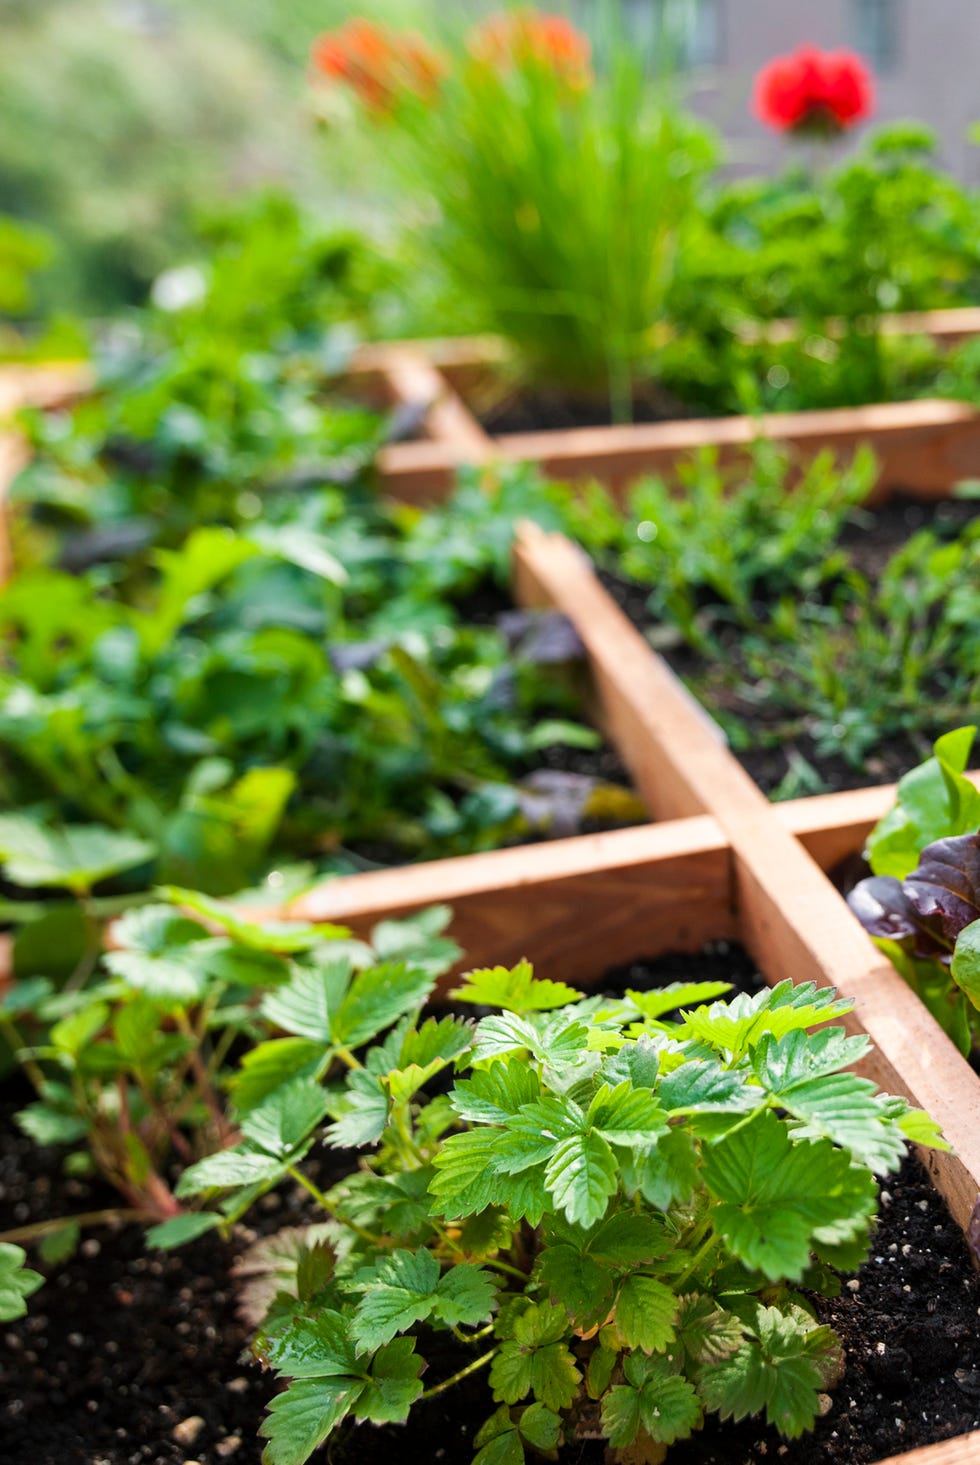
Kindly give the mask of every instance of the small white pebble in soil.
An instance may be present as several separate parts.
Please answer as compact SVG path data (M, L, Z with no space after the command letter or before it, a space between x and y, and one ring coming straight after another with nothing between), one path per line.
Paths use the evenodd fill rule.
M242 1375L229 1380L226 1386L227 1390L236 1394L244 1394L250 1387L250 1380Z
M892 1255L896 1255L898 1251L898 1247L897 1243L892 1242L888 1247L888 1252Z
M99 1240L95 1238L88 1238L81 1243L80 1250L81 1254L87 1258L93 1258L99 1255L101 1250L101 1244Z
M926 1200L922 1200L915 1202L916 1206L920 1211L925 1212L929 1209L929 1202Z
M847 1289L854 1293L858 1292L860 1289L860 1280L853 1278L846 1283Z
M910 1293L912 1289L909 1284L905 1284L902 1290L907 1293Z
M215 1453L222 1458L227 1458L233 1455L241 1448L242 1440L240 1436L236 1435L230 1435L216 1443L214 1447Z
M196 1441L205 1425L204 1417L193 1415L187 1417L174 1426L172 1433L173 1438L181 1445L191 1445Z
M880 1355L884 1354L886 1350L886 1346L884 1341L879 1340L875 1346L876 1352Z
M912 1246L908 1243L902 1244L901 1251L902 1255L907 1258L911 1254Z
M883 1188L879 1193L879 1198L882 1205L890 1205L892 1201L892 1196L890 1192Z
M819 1415L822 1417L827 1415L832 1408L832 1400L830 1396L825 1393L818 1394Z
M82 1347L85 1341L83 1335L77 1332L72 1332L67 1335L67 1341L70 1346L76 1348Z

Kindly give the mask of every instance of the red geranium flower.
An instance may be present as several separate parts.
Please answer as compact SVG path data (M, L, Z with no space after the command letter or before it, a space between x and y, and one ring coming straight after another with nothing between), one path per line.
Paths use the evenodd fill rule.
M473 31L468 46L478 59L497 65L533 63L548 66L573 86L585 85L590 77L591 46L589 40L562 15L541 13L528 8L514 10L492 16Z
M332 82L348 86L369 110L379 113L389 112L400 94L409 93L428 99L435 91L443 69L439 57L420 37L412 33L396 34L360 18L353 18L336 30L318 37L312 48L312 63L317 72Z
M849 51L827 52L805 45L788 56L775 58L757 74L754 92L754 109L760 120L779 131L832 137L848 129L871 114L874 104L874 84L869 70L857 55Z

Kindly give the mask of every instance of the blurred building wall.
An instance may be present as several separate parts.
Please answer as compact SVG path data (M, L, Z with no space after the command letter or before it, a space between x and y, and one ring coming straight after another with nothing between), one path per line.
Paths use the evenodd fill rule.
M792 146L775 137L751 116L750 103L753 77L769 58L808 42L829 49L849 47L862 53L876 75L878 92L877 123L913 118L928 123L940 137L943 163L967 182L980 182L980 148L967 139L971 124L980 120L980 0L622 0L630 24L672 37L679 58L686 67L695 108L718 126L729 142L733 167L740 171L775 166Z

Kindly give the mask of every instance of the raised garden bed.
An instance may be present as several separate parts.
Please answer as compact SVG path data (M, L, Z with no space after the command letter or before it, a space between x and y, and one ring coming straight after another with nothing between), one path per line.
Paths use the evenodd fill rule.
M876 1047L865 1066L876 1081L927 1109L942 1126L956 1153L929 1155L929 1171L953 1218L980 1257L980 1087L971 1069L860 929L823 871L859 849L865 831L889 804L888 790L864 790L773 807L724 748L710 722L609 599L574 545L529 527L520 534L515 567L515 588L522 603L554 607L570 617L588 649L596 692L596 715L621 752L657 825L334 881L289 907L288 915L340 921L362 930L385 915L405 913L442 900L456 908L455 933L472 965L513 961L526 953L544 974L594 982L611 963L628 962L673 949L696 950L707 940L741 940L768 980L813 980L857 997L851 1028L869 1033ZM950 1465L976 1457L977 1436L963 1436L902 1457L911 1465ZM488 456L488 444L473 437L468 450L475 462Z
M944 497L958 481L975 476L980 465L980 416L966 404L944 400L925 400L750 417L694 418L619 426L588 426L487 435L466 406L466 395L501 362L500 347L495 341L473 340L365 347L355 356L353 378L384 385L391 401L431 402L423 439L386 446L378 461L379 478L387 491L416 503L446 494L457 466L491 457L504 462L531 462L558 479L597 479L618 496L639 476L655 473L668 475L700 448L716 449L722 462L737 461L758 437L767 437L783 443L800 464L825 447L846 456L864 441L873 445L878 461L877 496L882 498L898 488L924 496ZM892 330L923 330L951 340L966 338L977 331L980 312L969 310L894 318Z

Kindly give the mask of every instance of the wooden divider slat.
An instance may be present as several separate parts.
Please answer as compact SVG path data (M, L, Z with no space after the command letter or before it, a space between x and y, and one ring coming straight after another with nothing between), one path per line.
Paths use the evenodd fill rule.
M492 456L494 450L492 442L444 376L421 351L410 346L393 346L386 352L384 372L393 400L409 406L429 404L426 420L430 439L444 444L453 450L459 463L481 462Z
M916 1449L879 1461L876 1465L977 1465L980 1460L980 1431L978 1431L929 1446Z
M800 466L825 447L846 456L863 443L871 443L880 467L873 498L879 502L900 489L935 498L946 497L958 481L976 476L980 468L980 415L963 403L932 400L802 413L772 414L761 418L735 417L502 435L493 439L495 456L502 462L530 462L554 477L573 480L598 479L620 500L632 482L646 474L670 475L700 449L715 448L723 464L736 464L758 438L768 436L784 445ZM379 454L378 472L387 491L410 502L436 501L450 492L457 458L445 443L424 441L390 445Z
M453 934L464 951L463 968L491 964L512 964L526 955L543 972L582 985L593 984L609 966L668 950L696 950L708 939L734 938L736 926L731 902L731 854L716 822L710 819L691 819L680 825L648 826L423 864L406 869L364 874L324 883L288 907L288 918L344 923L363 936L379 919L408 914L434 902L447 902L454 909Z
M744 941L770 981L787 977L832 986L856 999L856 1019L876 1046L867 1068L883 1087L903 1092L935 1116L956 1152L955 1157L929 1155L930 1169L957 1222L967 1231L975 1217L980 1185L980 1085L965 1060L860 927L824 873L773 810L759 788L676 692L672 676L598 583L580 549L529 524L517 545L515 584L518 595L530 604L550 604L570 617L587 647L609 726L615 729L654 816L711 813L724 831L734 854L737 911Z

